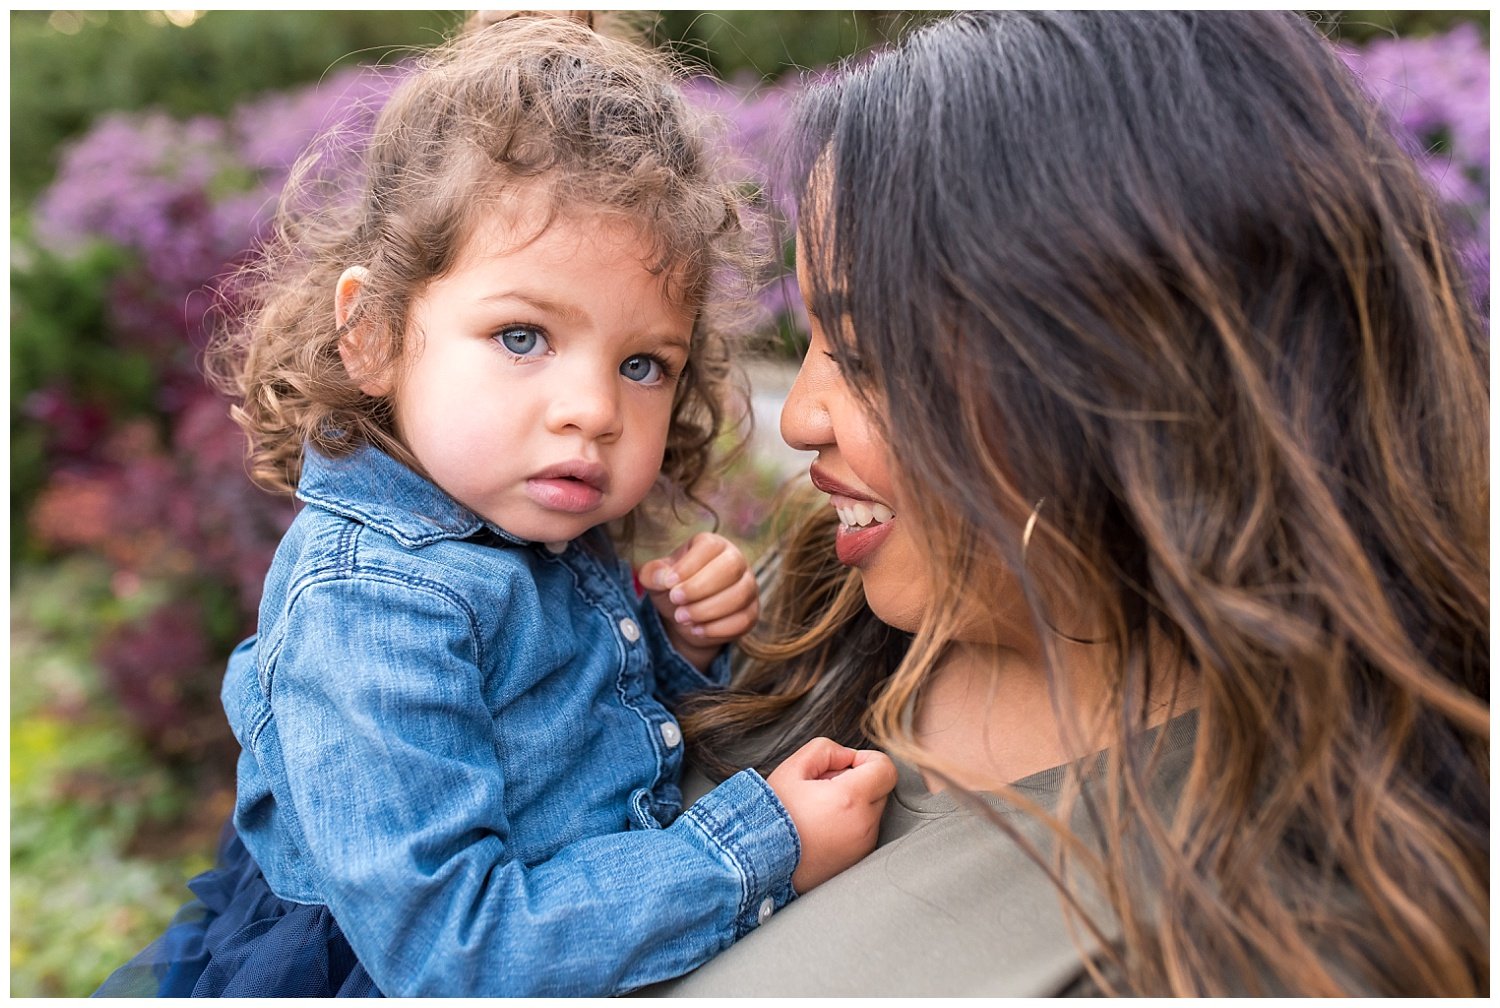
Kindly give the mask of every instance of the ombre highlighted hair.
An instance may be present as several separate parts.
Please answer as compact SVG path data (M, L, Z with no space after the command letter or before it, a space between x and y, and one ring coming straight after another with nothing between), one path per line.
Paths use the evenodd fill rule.
M1489 938L1488 340L1431 191L1325 39L1292 13L977 12L946 19L812 89L801 108L805 298L828 325L828 338L883 427L909 500L901 518L923 541L936 593L914 638L874 637L852 573L830 562L831 528L789 542L787 593L766 600L773 640L742 673L727 708L706 699L694 724L699 748L745 751L788 716L801 737L826 729L851 745L870 740L932 768L908 730L908 713L949 640L973 615L963 596L992 583L1023 594L1057 689L1063 635L1081 614L1107 671L1109 778L1088 809L1104 847L1068 861L1107 902L1106 943L1088 966L1100 990L1144 995L1347 994L1469 996L1487 993ZM1170 808L1150 802L1151 747L1138 745L1160 697L1180 712L1189 682L1199 730L1188 781ZM1062 848L1083 853L1064 816L1050 820ZM1057 873L1060 894L1078 892L1078 877ZM852 725L846 697L869 703Z

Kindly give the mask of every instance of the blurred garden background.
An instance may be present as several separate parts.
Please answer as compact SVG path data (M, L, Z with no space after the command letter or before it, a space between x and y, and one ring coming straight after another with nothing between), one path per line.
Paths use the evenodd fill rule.
M374 73L457 28L461 12L21 11L11 12L11 995L82 996L157 933L188 895L183 881L208 865L232 797L235 748L216 699L224 658L252 626L262 577L292 504L254 489L244 475L241 437L198 369L220 278L251 251L297 152L322 129L366 130L393 75ZM1481 298L1489 304L1489 18L1486 12L1345 11L1315 15L1409 140L1444 198ZM699 70L690 93L725 114L749 183L763 178L789 105L806 75L885 42L929 14L840 11L796 12L642 12L654 43L672 46ZM715 503L728 531L755 551L765 538L771 498L786 471L770 453L753 453L736 467ZM766 289L763 356L793 362L805 333L788 277Z

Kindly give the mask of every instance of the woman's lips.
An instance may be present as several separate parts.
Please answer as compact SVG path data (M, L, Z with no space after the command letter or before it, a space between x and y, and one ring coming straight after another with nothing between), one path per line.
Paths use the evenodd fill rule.
M869 495L840 482L829 476L815 464L809 470L811 482L821 491L832 496L840 496L869 501L874 499Z
M891 522L855 528L841 524L837 532L835 545L837 558L846 566L856 566L878 548L891 531Z
M839 482L814 466L810 471L811 480L818 489L830 495L830 503L839 513L841 521L835 541L836 553L841 563L850 566L856 566L878 548L889 534L895 516L891 508L867 494Z

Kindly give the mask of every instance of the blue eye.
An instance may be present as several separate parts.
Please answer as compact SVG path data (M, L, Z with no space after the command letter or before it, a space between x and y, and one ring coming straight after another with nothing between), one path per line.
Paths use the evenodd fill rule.
M511 326L500 331L495 337L507 351L517 356L524 357L538 356L547 351L548 345L545 337L539 329L528 326Z
M656 358L646 355L635 355L625 360L620 367L620 374L631 381L641 383L650 383L658 381L664 376L664 370L661 364Z

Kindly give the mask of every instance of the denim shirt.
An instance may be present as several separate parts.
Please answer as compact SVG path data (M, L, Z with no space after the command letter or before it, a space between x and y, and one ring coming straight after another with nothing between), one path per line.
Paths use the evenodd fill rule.
M688 971L748 932L793 896L790 879L801 852L797 834L783 806L759 774L745 769L681 811L682 736L663 703L725 675L722 655L707 678L671 649L650 600L637 600L626 568L597 529L555 553L485 522L408 468L372 447L335 460L308 449L297 495L306 503L280 545L265 583L258 634L239 646L229 664L221 698L241 746L235 826L278 897L328 907L375 983L387 996L615 994Z

